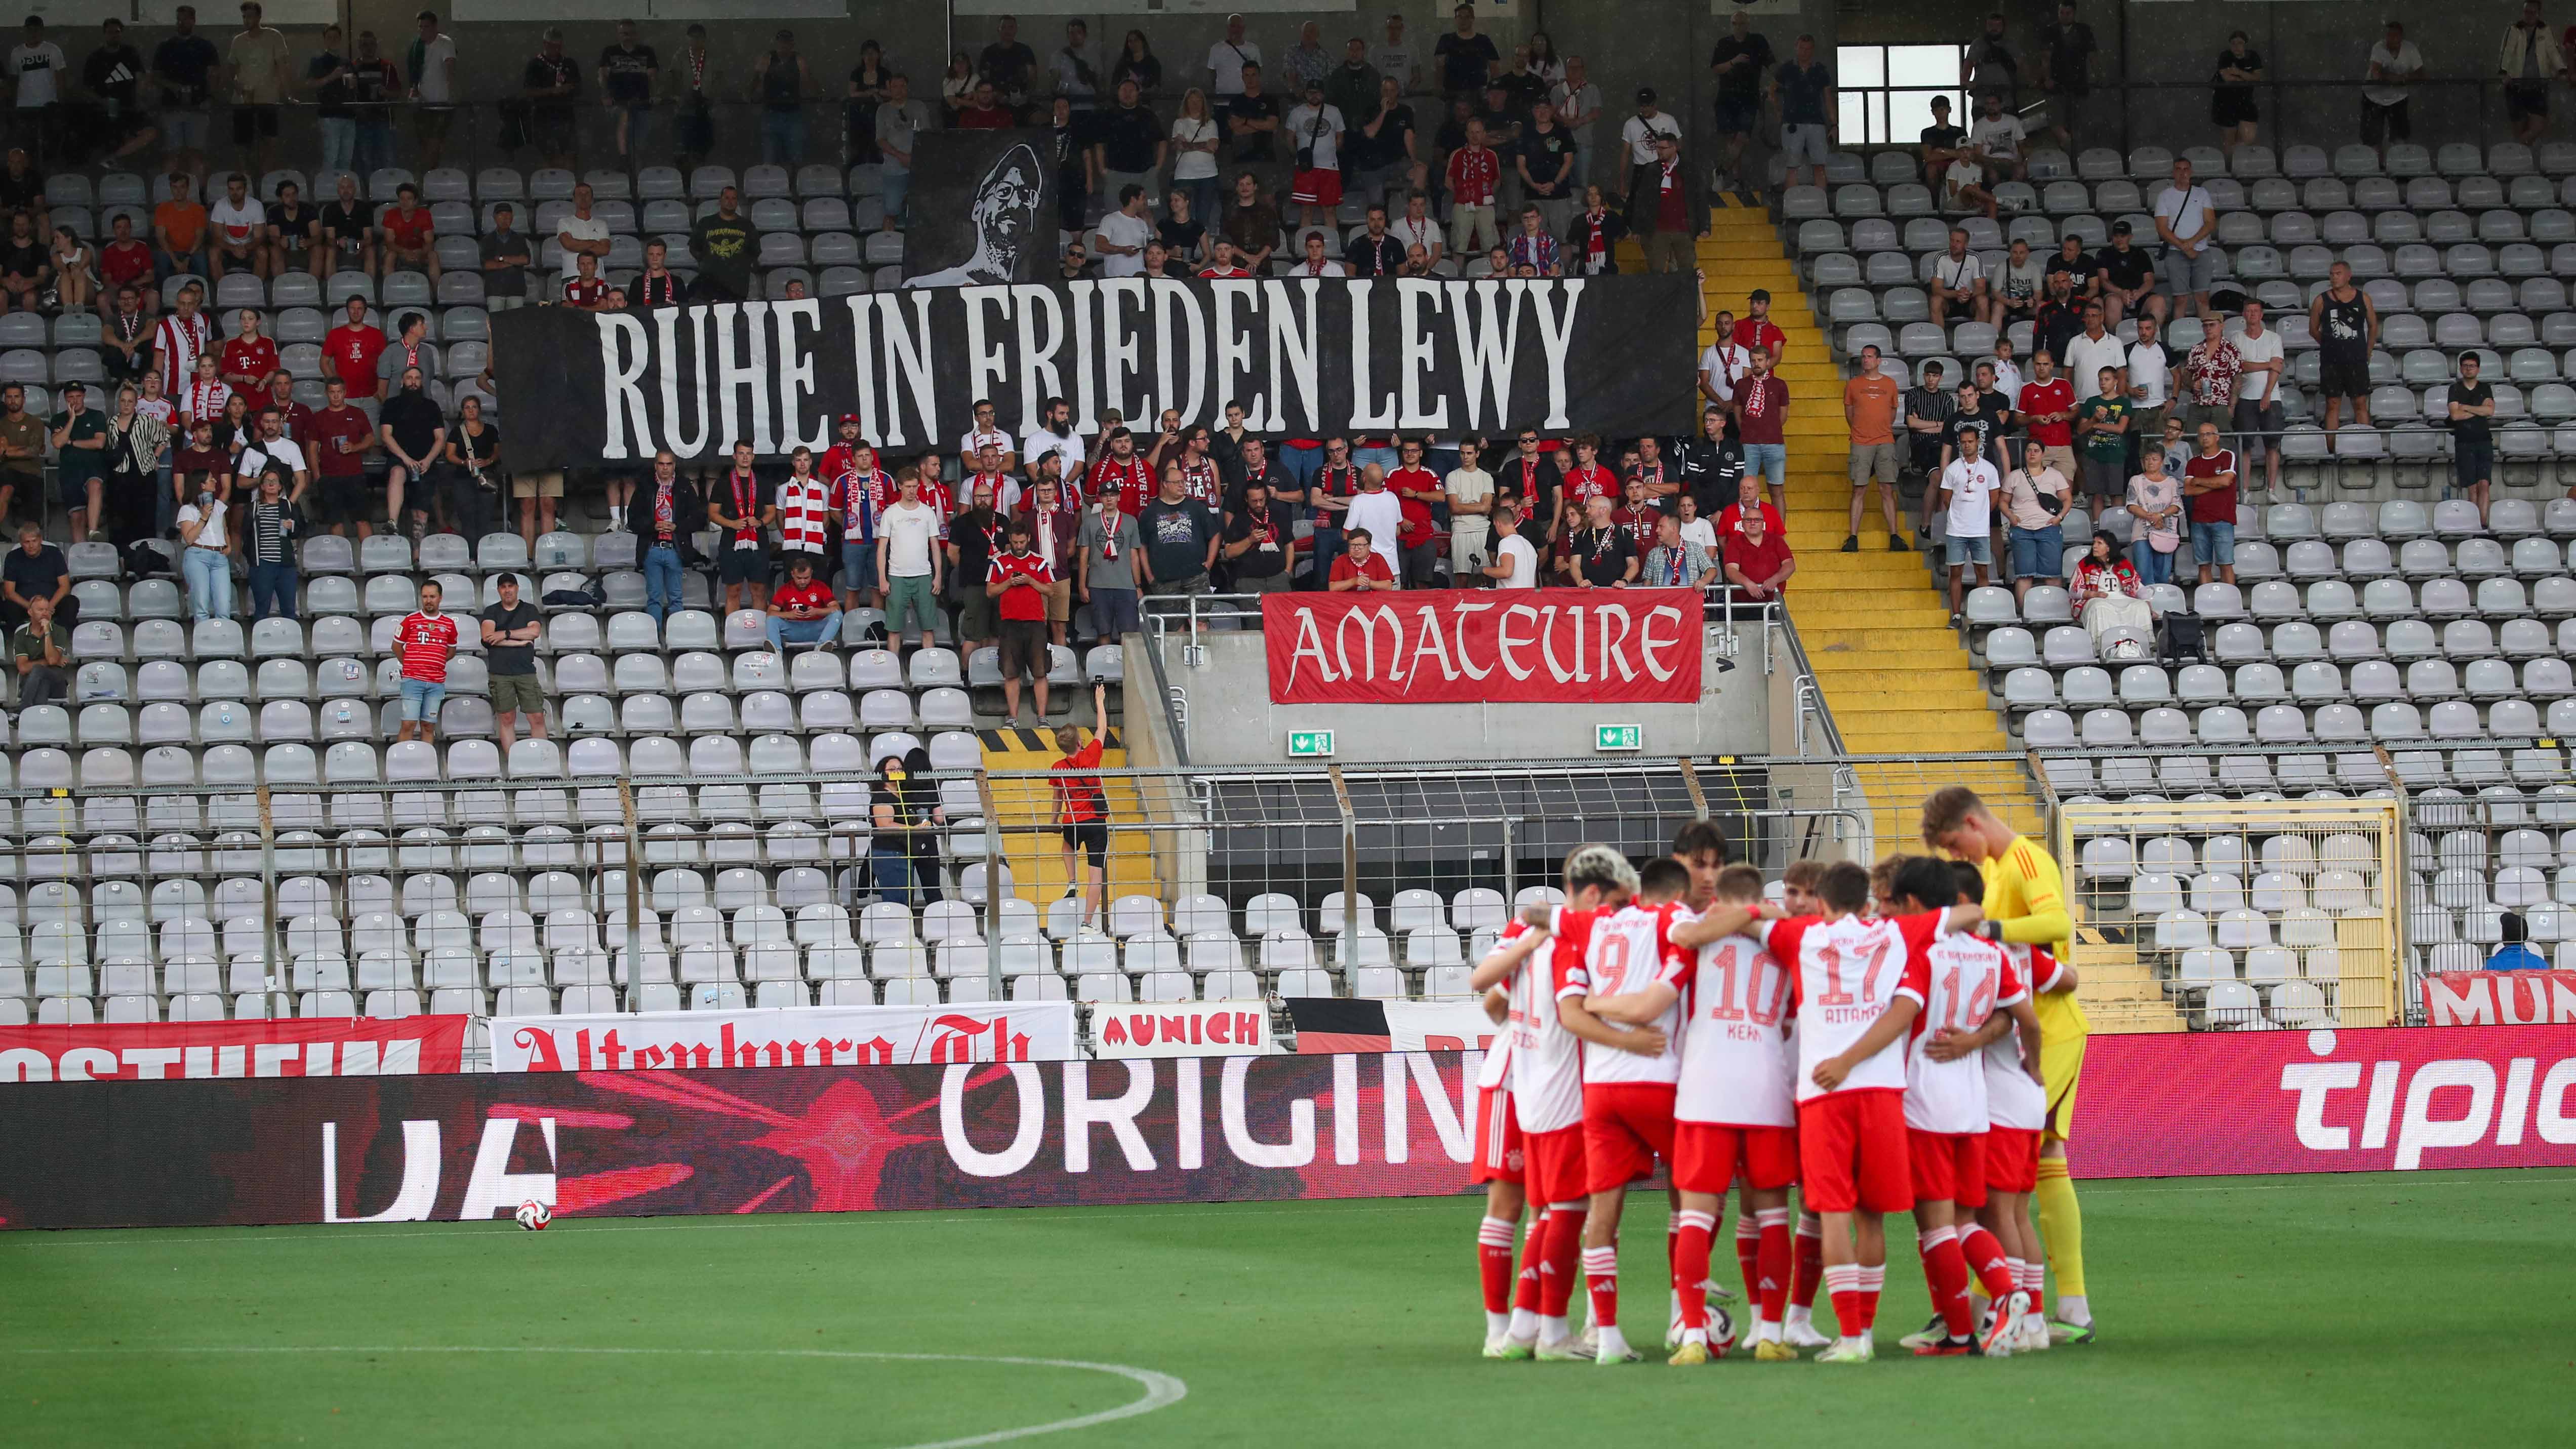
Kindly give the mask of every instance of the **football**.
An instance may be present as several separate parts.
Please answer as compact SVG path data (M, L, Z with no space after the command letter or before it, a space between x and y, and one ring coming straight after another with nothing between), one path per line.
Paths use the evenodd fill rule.
M551 1209L546 1203L531 1199L521 1202L513 1217L519 1226L530 1231L542 1230L550 1224L552 1217Z

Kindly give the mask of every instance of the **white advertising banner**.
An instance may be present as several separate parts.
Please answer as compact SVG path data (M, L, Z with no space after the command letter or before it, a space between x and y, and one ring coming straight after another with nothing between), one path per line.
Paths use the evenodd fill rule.
M1268 1007L1260 1000L1173 1003L1091 1003L1094 1057L1101 1059L1268 1054L1278 1049L1272 1043Z
M1478 1002L1471 998L1414 1002L1385 1001L1383 1008L1392 1049L1401 1052L1424 1051L1481 1050L1489 1048L1502 1029L1488 1017Z
M492 1018L490 1025L494 1070L502 1072L586 1071L766 1066L893 1065L1070 1060L1078 1056L1074 1008L1071 1002L1012 1002L1008 1003L901 1006L857 1006Z

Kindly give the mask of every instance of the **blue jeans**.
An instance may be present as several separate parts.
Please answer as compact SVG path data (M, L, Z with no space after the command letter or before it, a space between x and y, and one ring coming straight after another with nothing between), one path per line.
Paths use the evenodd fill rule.
M763 113L761 125L763 159L765 163L793 168L801 165L807 138L807 121L801 110L770 110Z
M1382 473L1390 473L1402 464L1400 452L1394 448L1371 447L1358 449L1353 454L1354 467L1365 467L1373 463L1379 466Z
M1319 446L1297 446L1282 444L1275 452L1281 471L1288 475L1290 488L1302 491L1312 486L1323 465L1323 449Z
M399 683L400 717L407 722L437 723L446 692L445 683L403 677Z
M656 543L645 551L642 567L648 592L647 610L658 626L666 622L670 614L682 609L683 569L675 547Z
M912 878L911 862L900 841L890 844L873 841L870 856L872 886L881 900L910 907L916 905L918 893Z
M190 598L192 619L231 618L234 611L234 595L229 556L216 550L191 545L183 551L181 565Z
M842 618L842 611L834 609L818 620L789 620L773 616L765 620L763 628L773 652L784 654L786 645L791 642L805 644L831 641L837 638Z
M1137 631L1142 626L1138 592L1132 588L1093 587L1090 603L1096 630L1103 642L1119 642L1128 633Z
M2190 535L2196 562L2206 567L2233 567L2236 524L2229 522L2211 522L2193 521L2190 526Z
M296 565L292 562L254 563L249 570L249 588L252 620L268 617L273 605L277 616L291 620L297 619L296 606L299 577Z
M874 542L845 542L842 548L841 587L846 593L861 593L872 591L876 588Z
M887 219L899 228L904 225L904 214L911 176L910 170L889 163L881 170L881 197Z
M202 247L197 251L181 254L157 250L156 255L160 268L160 277L164 279L180 275L208 276L210 270L206 251Z
M394 163L394 132L392 122L388 119L366 119L358 124L356 139L356 169L362 175L370 175L376 170L388 168Z
M1773 488L1785 488L1785 444L1748 443L1741 444L1747 476L1766 477Z
M1324 589L1329 581L1333 563L1347 552L1346 534L1339 526L1325 521L1327 516L1319 513L1316 517L1310 541L1310 558L1312 567L1311 586L1318 590Z
M2052 525L2035 529L2010 526L2007 534L2013 579L2054 579L2060 577L2064 546L2062 526Z
M1221 217L1220 209L1223 192L1218 177L1211 177L1177 180L1172 183L1173 188L1188 196L1191 203L1192 219L1208 229L1212 236Z
M2157 552L2143 536L2129 545L2129 556L2142 585L2166 584L2171 579L2175 552Z
M332 172L353 170L357 155L357 121L353 116L319 118L322 147L322 170Z

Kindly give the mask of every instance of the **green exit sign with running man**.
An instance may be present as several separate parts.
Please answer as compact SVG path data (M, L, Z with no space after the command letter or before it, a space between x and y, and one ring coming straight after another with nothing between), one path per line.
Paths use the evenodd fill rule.
M1334 732L1329 730L1293 731L1288 737L1288 753L1291 758L1331 758L1335 752Z
M1636 724L1596 724L1596 752L1637 752L1642 747L1642 727Z

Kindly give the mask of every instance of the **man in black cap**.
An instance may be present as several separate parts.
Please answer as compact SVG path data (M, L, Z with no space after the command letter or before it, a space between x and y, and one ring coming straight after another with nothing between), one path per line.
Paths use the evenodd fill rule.
M1622 126L1621 139L1626 149L1626 165L1619 171L1619 186L1624 196L1636 169L1652 164L1656 161L1655 138L1659 135L1670 135L1678 143L1682 135L1678 122L1658 109L1656 92L1650 87L1641 87L1635 94L1635 111Z

